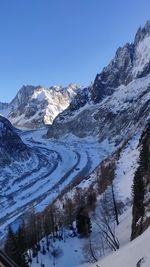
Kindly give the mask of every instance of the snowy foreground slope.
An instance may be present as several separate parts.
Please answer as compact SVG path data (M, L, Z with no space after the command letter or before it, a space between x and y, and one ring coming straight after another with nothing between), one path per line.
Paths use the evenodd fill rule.
M118 251L111 254L102 260L94 264L88 264L82 265L79 267L135 267L139 266L144 267L149 267L150 265L150 228L148 228L143 234L128 244L118 250ZM137 263L141 263L141 265L137 265Z
M127 198L130 199L132 198L132 194L131 189L132 191L132 186L133 182L134 174L138 166L139 154L140 150L138 146L139 144L139 134L138 134L134 136L133 137L127 144L121 152L119 159L116 163L116 168L115 173L114 182L119 199L120 199L124 202Z

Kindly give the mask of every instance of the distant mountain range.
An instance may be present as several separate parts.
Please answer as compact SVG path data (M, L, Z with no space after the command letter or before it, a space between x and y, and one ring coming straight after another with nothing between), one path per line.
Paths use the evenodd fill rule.
M63 88L58 86L54 86L49 88L44 88L40 86L23 86L19 91L14 99L9 103L0 103L0 114L1 114L9 119L13 125L17 127L34 128L43 127L44 125L51 124L56 116L61 112L68 107L70 103L77 93L80 87L74 84L71 84L67 87Z

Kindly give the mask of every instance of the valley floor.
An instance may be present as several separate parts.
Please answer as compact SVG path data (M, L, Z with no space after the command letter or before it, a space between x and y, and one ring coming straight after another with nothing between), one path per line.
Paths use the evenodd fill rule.
M72 136L57 140L55 139L49 139L43 138L48 129L44 128L36 131L24 131L20 134L23 141L26 144L33 150L33 157L27 162L16 163L15 169L10 166L3 170L4 173L2 175L7 183L3 185L1 199L1 212L0 225L1 239L8 224L16 221L17 225L17 220L24 212L28 211L34 207L37 211L41 211L63 191L65 187L80 176L85 177L89 175L96 167L113 149L106 141L101 144L91 138L81 139Z

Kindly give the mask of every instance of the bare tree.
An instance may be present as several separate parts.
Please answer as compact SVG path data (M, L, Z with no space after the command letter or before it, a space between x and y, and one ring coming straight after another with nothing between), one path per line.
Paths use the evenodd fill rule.
M111 189L113 204L114 214L115 216L116 224L119 225L119 219L118 210L117 203L115 195L113 182L112 181Z
M110 193L106 191L103 195L102 199L100 200L100 204L95 216L94 220L99 230L101 236L111 250L116 251L120 246L119 241L116 235L116 223L113 218L113 214L112 213L113 209L112 205L113 205L112 199L110 197Z
M75 205L72 199L71 198L67 198L66 196L65 200L64 209L64 222L63 222L66 226L70 226L75 219Z
M56 266L56 259L62 255L62 249L59 247L55 247L53 244L51 247L51 254L53 258L53 266Z
M89 252L91 256L93 261L96 262L98 260L97 257L95 249L94 249L92 241L91 236L89 236Z

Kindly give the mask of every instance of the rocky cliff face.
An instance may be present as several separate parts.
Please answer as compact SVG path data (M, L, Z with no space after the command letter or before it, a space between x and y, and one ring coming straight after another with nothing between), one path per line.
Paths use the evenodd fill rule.
M7 103L1 103L0 101L0 110L4 110L7 109L9 104Z
M118 48L118 49L114 58L107 67L105 67L101 73L96 76L91 93L92 100L96 103L102 100L105 96L110 95L115 91L113 90L121 85L127 85L132 81L137 78L145 77L146 75L150 73L150 22L149 20L143 28L140 27L135 36L134 43L130 44L128 42L125 46Z
M133 44L127 44L122 48L118 49L114 58L107 67L105 67L101 73L96 76L94 84L87 89L86 97L85 96L76 97L74 102L59 116L55 119L53 125L49 126L48 137L57 137L71 133L80 137L85 137L91 135L98 138L100 142L107 138L112 142L113 141L117 144L125 138L130 136L137 131L142 131L142 127L144 127L150 111L149 101L150 103L150 72L149 68L150 62L150 22L147 22L144 28L140 28L137 33ZM83 105L79 105L82 101Z
M0 168L6 166L15 161L23 161L28 159L31 155L29 148L23 143L21 139L18 135L15 129L8 120L1 116L0 117Z
M133 44L129 44L127 43L123 48L119 47L114 58L108 66L103 69L102 73L98 74L97 75L95 79L91 93L91 96L94 103L96 103L102 100L105 96L110 95L114 92L114 89L118 87L122 84L126 85L127 84L133 79L132 72L133 63L134 51L134 46Z
M47 89L40 86L34 87L36 86L23 86L17 94L10 104L6 104L0 103L0 113L7 117L12 123L14 125L18 127L35 128L41 127L47 124L51 124L56 116L65 109L66 109L77 93L80 87L71 83L67 88L57 87L51 87Z

